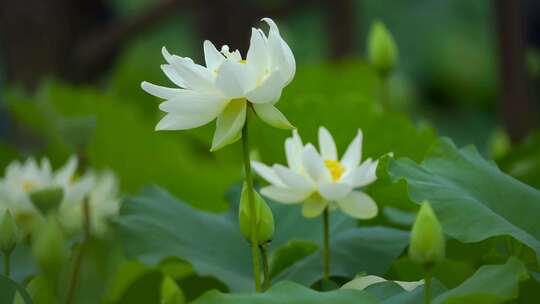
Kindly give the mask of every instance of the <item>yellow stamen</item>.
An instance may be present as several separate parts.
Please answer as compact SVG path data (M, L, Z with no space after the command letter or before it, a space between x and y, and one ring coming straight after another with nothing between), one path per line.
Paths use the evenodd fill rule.
M239 63L244 64L248 63L247 62L247 60L243 59L239 61Z
M27 192L33 189L36 185L34 182L28 180L24 180L22 184L22 187L25 192Z
M338 181L344 172L345 171L345 167L338 161L334 160L325 160L324 162L326 167L327 167L330 172L333 182Z

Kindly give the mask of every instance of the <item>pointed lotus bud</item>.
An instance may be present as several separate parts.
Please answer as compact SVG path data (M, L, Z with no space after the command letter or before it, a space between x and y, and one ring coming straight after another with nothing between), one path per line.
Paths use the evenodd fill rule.
M32 246L32 252L40 268L46 275L57 276L59 273L67 257L67 250L65 242L65 237L57 221L54 217L50 216L46 222L42 223L38 232L34 234L34 238Z
M255 191L254 192L255 213L256 221L255 219L257 230L257 240L259 244L263 244L271 240L273 236L275 227L274 226L274 218L271 210L262 197ZM239 223L241 232L245 239L251 242L251 222L248 190L245 183L244 184L241 195L239 209Z
M379 71L383 74L386 74L394 68L397 62L398 56L398 52L393 37L388 31L383 23L379 21L377 21L372 24L368 38L368 58L371 64Z
M423 202L412 228L409 250L409 256L414 262L425 266L430 266L444 259L445 253L445 241L442 228L437 218L428 202Z
M57 210L64 196L63 189L59 187L51 187L53 188L48 188L31 192L30 194L30 198L35 207L43 214L46 215L53 211Z
M9 255L14 249L16 245L18 240L19 230L15 221L9 209L6 209L0 221L0 249L5 255Z

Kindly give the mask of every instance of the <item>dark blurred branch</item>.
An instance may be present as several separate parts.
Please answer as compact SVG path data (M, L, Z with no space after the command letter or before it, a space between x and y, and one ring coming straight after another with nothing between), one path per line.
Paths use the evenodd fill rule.
M331 55L333 59L340 59L348 56L354 53L354 44L355 14L353 2L352 0L335 0L322 3L326 7L326 11L328 22L329 43L331 48Z
M74 64L77 64L79 68L71 78L82 80L95 73L99 73L104 68L104 65L109 65L111 59L114 58L117 51L125 42L143 30L160 21L172 13L179 12L178 7L180 3L189 1L175 0L165 0L145 10L134 17L112 22L106 27L100 30L94 31L87 37L78 43L74 51L72 59Z
M494 8L496 17L497 33L499 44L501 94L500 107L501 114L506 128L513 142L517 142L523 139L534 126L535 118L534 106L531 100L530 80L527 73L526 66L526 54L525 23L523 11L523 2L520 0L493 0Z

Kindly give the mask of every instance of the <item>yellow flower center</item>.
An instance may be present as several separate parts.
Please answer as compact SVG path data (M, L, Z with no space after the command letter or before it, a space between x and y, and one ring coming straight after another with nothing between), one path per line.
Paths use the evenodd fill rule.
M246 64L247 62L247 60L243 59L238 62L241 64Z
M326 160L324 161L325 165L330 172L333 182L338 181L344 172L345 171L345 167L338 161L334 160Z
M24 180L22 184L22 187L25 192L28 192L32 190L36 185L36 183L32 181L28 180Z

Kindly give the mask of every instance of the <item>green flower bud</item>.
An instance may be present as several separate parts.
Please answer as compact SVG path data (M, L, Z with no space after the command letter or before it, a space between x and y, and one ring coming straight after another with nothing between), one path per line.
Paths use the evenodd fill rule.
M368 38L368 58L370 63L383 74L386 74L394 68L397 62L398 56L398 52L393 37L388 31L383 23L379 21L377 21L372 24Z
M256 221L255 219L257 230L257 240L260 245L266 243L272 239L274 232L274 218L271 210L262 197L255 191L254 192L255 213ZM248 193L246 184L244 183L240 199L239 214L239 223L241 232L245 239L251 242L251 221L249 205Z
M5 255L9 255L14 249L17 243L19 234L19 230L15 221L9 209L7 209L4 213L0 221L0 249Z
M45 275L57 277L62 267L62 264L67 260L67 250L65 242L65 237L57 221L54 217L49 217L39 228L39 230L34 233L34 238L32 246L32 253L36 259L38 265Z
M30 198L35 207L43 214L46 215L53 211L56 211L63 199L64 194L62 188L58 187L49 188L45 189L37 190L30 193Z
M443 231L440 224L428 202L423 202L412 228L409 250L409 256L414 262L425 266L430 266L444 259L445 253L445 241Z

